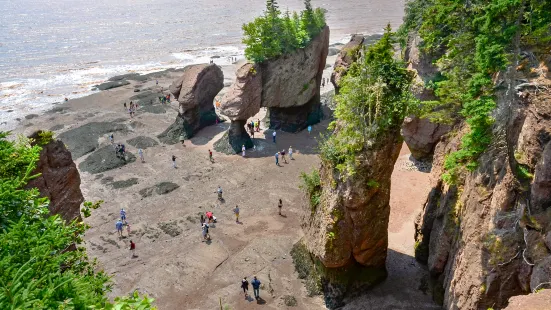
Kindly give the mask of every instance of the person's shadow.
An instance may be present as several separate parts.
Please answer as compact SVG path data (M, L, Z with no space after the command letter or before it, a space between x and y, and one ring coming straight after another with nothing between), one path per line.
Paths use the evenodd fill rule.
M266 301L264 300L260 297L258 297L257 300L257 304L262 305L266 304Z
M283 214L279 214L280 217L287 218L287 215Z

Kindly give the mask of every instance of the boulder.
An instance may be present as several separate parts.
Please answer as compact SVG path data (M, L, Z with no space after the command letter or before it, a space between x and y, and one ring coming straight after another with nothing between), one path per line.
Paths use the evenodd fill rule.
M179 103L179 112L175 122L166 130L158 136L163 143L174 144L178 142L180 135L187 139L191 138L197 131L206 126L212 125L216 123L217 117L213 103L215 97L224 86L224 79L222 70L214 64L199 64L185 67L183 74L179 79L173 82L169 89Z
M426 159L432 156L435 146L442 136L446 134L451 130L451 126L443 124L434 123L425 118L419 118L415 116L409 116L411 117L406 117L402 125L402 129L401 133L413 157L418 160Z
M42 197L47 197L51 200L48 207L52 215L59 214L65 221L69 222L76 219L81 220L80 210L80 206L84 199L80 187L81 181L79 173L70 153L61 140L53 140L42 147L36 169L31 174L41 174L27 183L27 188L38 188ZM30 136L36 141L39 141L39 131Z
M128 151L126 151L125 159L117 157L117 156L113 147L114 146L108 145L96 151L88 156L84 161L79 164L79 170L93 174L100 173L114 169L119 168L127 164L134 162L136 159L135 155Z
M132 146L136 148L139 148L146 149L149 147L153 147L158 145L157 141L149 137L143 136L139 136L128 140L127 139L127 143Z
M544 310L551 309L551 289L546 289L535 293L525 295L515 296L510 298L507 307L502 310Z
M352 36L350 41L342 48L337 57L335 61L334 68L333 72L331 76L331 81L334 86L335 92L338 95L339 87L339 83L342 78L346 73L350 67L352 63L356 61L359 54L360 49L364 42L364 35L356 34Z
M60 134L58 138L63 141L71 153L76 159L95 150L99 147L98 139L102 136L112 133L114 133L115 139L117 139L118 134L124 134L128 132L128 128L125 124L121 124L118 122L126 120L122 119L120 120L115 120L111 122L92 122L76 128L68 130Z

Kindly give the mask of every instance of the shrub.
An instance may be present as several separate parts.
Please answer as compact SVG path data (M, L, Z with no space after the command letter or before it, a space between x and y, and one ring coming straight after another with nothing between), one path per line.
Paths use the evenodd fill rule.
M315 169L309 174L302 172L300 176L302 181L300 188L306 191L310 199L310 204L313 212L320 203L321 193L321 183L320 176L318 170Z

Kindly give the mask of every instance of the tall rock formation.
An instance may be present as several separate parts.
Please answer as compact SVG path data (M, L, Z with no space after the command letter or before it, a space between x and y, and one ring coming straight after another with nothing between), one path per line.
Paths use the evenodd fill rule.
M547 74L551 57L530 51L520 55L532 55L522 59L519 64L496 76L495 83L503 87L497 94L496 122L493 129L494 143L481 157L478 168L472 172L464 172L459 185L445 185L441 179L445 156L458 148L464 130L458 129L456 135L444 138L436 147L432 175L432 190L416 223L416 258L427 264L436 288L434 296L447 309L498 309L506 307L510 296L526 294L539 289L551 287L551 185L551 83Z
M329 46L329 27L326 26L317 37L313 39L307 47L259 64L244 64L237 72L236 82L232 85L222 100L221 113L229 118L234 124L229 127L234 128L233 132L225 136L224 141L220 141L217 145L227 144L229 138L231 147L237 152L241 149L242 144L252 148L252 144L243 134L244 130L237 129L240 123L245 124L246 120L257 113L261 107L267 107L268 111L265 123L272 129L279 129L290 132L296 132L320 121L322 116L320 100L320 86Z
M359 163L354 174L343 179L333 163L322 161L320 172L321 186L320 204L312 209L310 214L305 219L303 226L305 233L303 243L317 266L327 306L330 308L339 307L344 296L348 291L366 288L378 283L386 278L386 261L388 242L388 224L390 212L390 185L394 164L398 157L403 142L397 129L391 130L377 138L371 147L362 151L357 158Z
M51 200L48 207L52 215L59 214L65 221L69 222L76 219L80 221L80 206L84 199L80 187L81 179L78 171L70 153L61 140L54 140L43 146L36 169L32 173L41 175L31 180L27 185L27 188L38 188L42 197L47 197ZM41 139L39 136L40 131L31 134L30 138L34 139L35 143Z
M198 131L202 128L216 123L217 117L213 103L215 97L220 91L224 87L223 83L224 79L222 70L216 64L199 64L185 67L183 74L180 78L173 82L169 89L179 103L179 113L174 123L162 133L158 137L163 143L174 144L180 140L180 137L187 139L191 138Z

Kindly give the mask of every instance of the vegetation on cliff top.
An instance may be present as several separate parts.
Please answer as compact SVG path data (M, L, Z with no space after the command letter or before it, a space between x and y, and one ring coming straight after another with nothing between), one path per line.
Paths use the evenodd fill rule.
M502 71L514 61L520 45L544 46L551 41L550 27L551 23L551 2L538 0L413 0L406 3L406 14L403 24L398 32L404 45L410 32L417 32L423 40L422 51L434 57L442 75L433 84L435 93L439 98L438 107L447 109L452 117L464 119L470 131L464 136L459 150L448 155L445 162L446 172L442 178L449 183L455 183L463 170L473 171L477 166L477 160L492 142L492 127L494 120L492 113L496 106L494 79L497 72Z
M246 46L245 51L245 55L248 60L258 63L292 52L299 48L307 46L309 42L319 34L325 25L325 14L323 10L319 8L313 9L310 0L305 0L305 9L299 14L295 12L291 13L287 10L283 15L280 11L276 0L267 0L266 5L266 9L263 16L258 17L253 21L243 25L244 36L243 42Z
M336 99L338 103L334 115L336 119L329 127L335 131L321 146L321 157L334 163L336 168L345 175L352 175L358 162L358 153L370 147L377 136L390 132L398 132L404 118L408 113L410 106L416 102L410 91L414 75L408 70L405 62L394 57L394 35L388 25L382 38L375 44L363 50L362 55L358 61L352 64L347 74L340 83L341 88Z
M136 293L128 297L114 299L115 303L108 302L106 294L110 289L109 277L105 273L95 271L95 263L89 260L84 248L80 247L87 225L81 222L65 223L58 215L49 217L48 198L40 198L38 189L24 189L28 181L34 177L32 173L36 166L41 149L40 145L31 146L30 139L20 137L17 142L7 141L7 133L0 133L0 309L151 309L151 299L139 297ZM48 134L40 138L50 138Z

